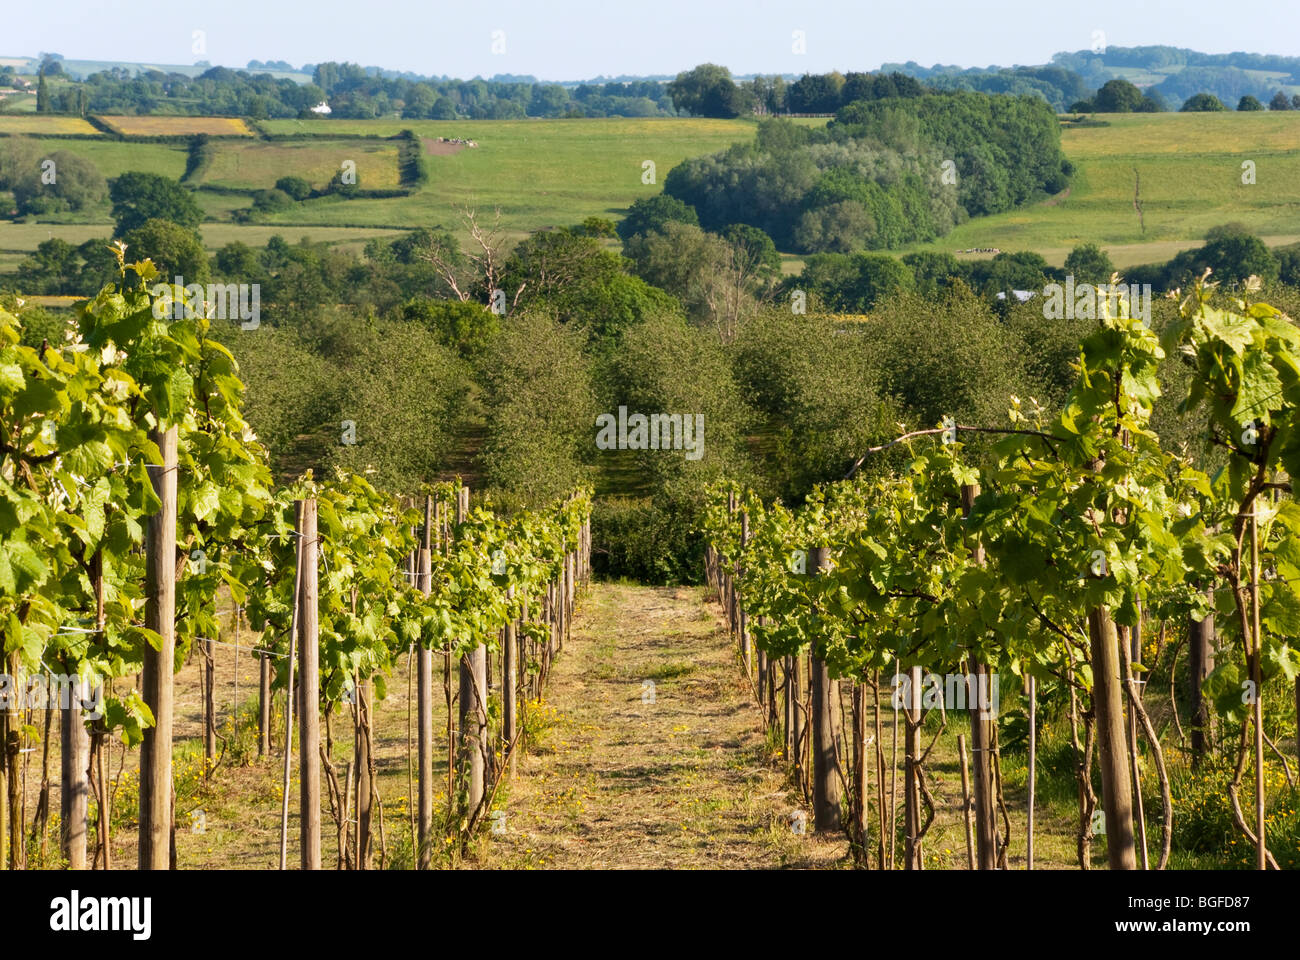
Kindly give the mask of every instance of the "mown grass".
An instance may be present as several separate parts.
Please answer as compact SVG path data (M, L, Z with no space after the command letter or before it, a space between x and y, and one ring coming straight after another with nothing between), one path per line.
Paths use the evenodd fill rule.
M327 208L304 207L278 214L275 222L382 224L411 227L436 223L459 228L459 209L468 204L486 212L500 207L503 227L515 237L545 226L573 224L591 215L615 219L636 199L658 193L669 170L685 158L721 150L734 142L754 137L754 121L668 118L637 119L611 118L574 120L460 121L443 122L406 120L268 121L262 126L272 133L355 133L391 136L408 127L426 139L441 136L474 139L479 146L444 156L426 156L430 181L414 196L397 200L357 200ZM644 160L655 163L655 184L642 183Z
M1062 133L1063 150L1078 168L1068 192L1030 207L967 222L939 241L907 248L949 251L978 247L1036 251L1058 267L1074 245L1091 241L1104 246L1118 267L1166 260L1182 249L1198 245L1209 228L1226 222L1239 221L1274 245L1300 240L1300 115L1291 112L1229 113L1217 114L1148 114L1106 115L1107 126L1067 128ZM1243 160L1255 163L1255 184L1243 184ZM1143 217L1140 223L1133 201L1139 178Z
M214 149L211 162L201 183L243 189L265 189L273 187L277 179L291 174L305 179L315 188L324 188L347 160L355 162L359 185L363 189L389 189L398 187L398 149L393 143L340 140L341 141L248 142L223 143Z

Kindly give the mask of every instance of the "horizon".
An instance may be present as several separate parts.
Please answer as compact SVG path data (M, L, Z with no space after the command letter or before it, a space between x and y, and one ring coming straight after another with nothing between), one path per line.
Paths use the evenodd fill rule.
M1099 36L1105 47L1168 46L1210 54L1245 53L1300 57L1300 10L1293 4L1267 0L1246 17L1206 0L1163 0L1137 8L1118 0L1105 0L1086 11L1043 12L1032 0L1004 0L987 8L954 10L941 0L919 0L907 8L870 11L845 0L798 8L768 0L747 4L729 0L707 6L669 0L648 17L636 9L575 0L542 8L501 0L464 11L443 3L412 11L399 0L372 0L362 21L343 0L322 0L307 23L298 11L240 0L197 14L197 5L141 0L131 8L139 13L102 23L89 15L102 6L79 0L69 5L72 15L55 21L31 7L18 7L7 24L6 58L54 52L69 60L192 66L200 61L242 71L250 60L287 62L296 67L333 61L431 77L463 79L501 75L533 76L540 82L566 83L617 77L670 77L706 61L726 66L735 76L876 71L885 63L957 66L961 69L1048 65L1053 54L1091 49ZM794 53L796 31L803 31L805 53ZM382 26L395 20L411 27L395 32ZM636 36L635 48L625 49L617 38ZM1259 23L1271 24L1261 45Z

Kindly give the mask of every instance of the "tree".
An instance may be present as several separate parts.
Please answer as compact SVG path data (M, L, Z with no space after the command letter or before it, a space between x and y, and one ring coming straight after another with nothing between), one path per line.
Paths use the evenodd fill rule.
M1096 112L1122 113L1127 112L1138 112L1143 99L1142 92L1132 83L1121 78L1108 80L1097 92L1094 99Z
M972 266L972 284L987 295L1003 292L1008 294L1014 290L1041 290L1052 270L1041 255L1028 251L998 253L992 260L980 262Z
M256 191L253 195L253 206L256 210L267 213L279 212L291 208L294 204L294 200L288 193L278 189Z
M1142 98L1141 103L1136 107L1137 112L1155 113L1156 112L1165 112L1168 108L1163 98L1157 90L1151 88Z
M595 403L588 364L582 352L587 341L583 331L558 322L543 310L525 310L513 316L493 345L482 367L487 426L478 464L487 482L528 503L542 503L570 491L587 476L581 461L592 445Z
M161 282L170 283L179 275L185 284L206 282L209 277L209 267L206 253L196 232L181 225L167 220L152 218L124 235L123 240L132 259L151 258L161 274Z
M902 262L912 271L914 282L914 289L923 296L933 296L950 286L954 280L965 277L967 272L953 254L937 252L922 251L902 256Z
M290 196L294 201L301 201L307 198L312 192L311 184L302 177L293 175L279 178L275 184L275 188Z
M1256 97L1249 95L1245 95L1240 98L1236 109L1239 111L1261 111L1265 109L1262 103Z
M500 330L500 316L479 303L422 297L412 299L400 307L397 314L404 322L417 323L431 331L439 343L454 350L467 360L479 360L486 354Z
M756 261L747 250L689 223L669 222L659 231L634 236L624 247L639 277L679 299L694 322L715 327L722 341L732 340L743 321L750 317L769 289L761 259Z
M40 164L30 161L12 185L16 206L21 214L51 212L68 209L82 211L103 201L107 193L107 185L104 177L90 160L71 152L58 150L41 159ZM46 170L53 175L53 182L46 182Z
M569 105L569 93L565 88L557 84L535 84L532 88L531 96L527 109L528 116L545 117L557 117L562 116Z
M779 279L781 272L781 259L772 239L760 229L747 224L733 224L724 229L721 236L735 249L737 259L745 265L746 272L753 275L760 282L772 283Z
M1293 109L1291 100L1284 91L1278 90L1269 103L1269 110L1279 110L1283 111Z
M696 116L726 118L739 116L744 99L741 92L732 79L728 69L714 64L702 64L690 71L680 73L668 86L668 91L676 110Z
M1200 252L1200 259L1213 270L1213 276L1221 280L1242 282L1253 275L1267 281L1277 280L1280 266L1277 258L1260 238L1250 233L1241 224L1229 224L1214 228L1207 233L1207 242Z
M1182 106L1180 112L1214 112L1225 111L1226 108L1219 98L1210 93L1197 93L1186 100Z
M634 202L617 226L618 235L625 242L634 236L660 230L669 222L678 222L698 226L700 221L694 208L675 197L662 193L651 197L643 198Z
M841 94L846 85L845 78L837 73L829 74L806 74L789 86L787 94L787 103L790 111L794 113L834 113L842 105ZM856 95L860 90L862 84L857 84L850 95L850 99L866 99Z
M591 216L584 219L582 223L574 228L573 231L584 236L596 238L617 238L617 228L613 221L601 217Z
M46 81L46 72L43 66L39 74L36 107L37 113L46 113L50 112L50 96Z
M203 219L202 211L192 194L177 182L158 174L138 172L126 172L112 181L109 193L113 205L112 214L116 222L115 235L120 237L151 219L166 220L185 228L196 229Z
M430 109L429 115L431 119L440 120L452 120L456 119L458 115L456 107L452 100L445 96L439 96Z
M1095 243L1083 243L1075 247L1067 256L1064 263L1065 273L1074 276L1076 283L1098 284L1107 282L1114 272L1114 267L1108 255Z
M75 280L78 270L76 247L60 238L51 238L39 243L35 252L20 263L17 270L18 287L22 292L32 294L54 294L75 290Z
M838 312L865 313L885 299L912 288L914 280L911 270L899 260L887 254L861 252L853 254L814 254L806 259L805 268L798 278L799 287L815 295L826 308Z

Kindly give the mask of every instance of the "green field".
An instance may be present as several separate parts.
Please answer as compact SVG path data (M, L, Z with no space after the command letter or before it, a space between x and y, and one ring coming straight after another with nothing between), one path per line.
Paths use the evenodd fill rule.
M305 140L214 141L214 158L199 180L202 184L246 190L270 187L278 177L297 173L320 187L345 159L356 160L364 189L396 184L396 144L383 139L408 128L432 142L440 137L472 139L478 146L426 156L430 181L409 198L308 201L252 227L229 223L233 211L249 206L247 196L200 190L197 197L211 221L202 231L209 248L221 245L217 238L313 235L336 243L433 224L460 227L459 208L500 209L503 229L515 238L542 227L575 223L590 215L615 219L636 199L657 193L670 169L687 157L713 152L754 136L754 121L679 118L479 121L388 120L272 120L259 125L269 136L299 135ZM1300 240L1300 112L1108 115L1104 126L1065 127L1062 146L1078 168L1070 189L1058 196L1015 211L970 221L936 242L909 248L951 251L977 247L1036 251L1058 266L1075 244L1089 240L1105 246L1119 267L1162 260L1199 243L1210 226L1238 220L1275 245ZM127 170L145 170L179 178L186 167L183 145L41 138L42 145L86 155L110 178ZM46 226L0 224L0 269L48 233ZM1144 225L1140 227L1133 200L1140 175ZM1242 162L1254 162L1256 183L1242 184ZM643 161L655 162L656 183L642 183ZM785 269L796 270L801 261L788 256ZM83 239L102 230L80 228Z
M126 142L108 139L88 140L53 137L31 137L46 152L66 151L91 160L105 177L112 178L128 171L156 173L178 180L185 172L187 151L183 144ZM0 140L0 150L4 150L4 141Z
M210 164L200 179L201 183L244 189L264 189L272 187L278 179L291 173L304 178L317 188L324 188L346 160L352 160L356 165L360 187L367 189L389 189L398 187L398 147L391 141L327 140L326 141L240 142L219 145Z
M967 222L939 241L909 248L946 251L980 247L1036 251L1058 266L1074 244L1090 240L1106 247L1117 266L1153 262L1198 244L1210 227L1227 222L1240 221L1273 244L1300 240L1300 112L1237 112L1109 115L1109 126L1068 128L1063 131L1063 148L1078 169L1070 188L1057 197L1027 208ZM1243 160L1255 162L1255 184L1242 184ZM1140 176L1144 231L1133 204L1138 175Z
M416 196L394 200L358 200L324 209L310 205L275 216L275 222L308 222L414 226L459 223L458 209L467 204L482 209L501 208L503 228L518 237L541 227L576 223L591 215L614 219L636 199L658 192L670 168L688 157L719 150L736 141L754 137L754 121L668 118L583 120L439 121L382 120L268 121L261 125L268 133L373 134L391 136L410 128L423 138L451 137L475 140L479 145L447 156L428 156L429 182ZM655 163L656 184L642 184L642 165L647 159Z

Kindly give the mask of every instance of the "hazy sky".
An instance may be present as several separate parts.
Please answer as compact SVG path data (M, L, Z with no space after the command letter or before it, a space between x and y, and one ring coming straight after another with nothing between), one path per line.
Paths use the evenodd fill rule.
M1044 63L1057 51L1090 48L1098 30L1108 45L1166 44L1211 52L1243 51L1300 55L1300 0L1095 0L1086 4L1056 0L868 0L646 0L472 0L420 3L407 0L64 0L56 4L14 0L0 17L0 56L33 56L44 50L70 58L190 64L198 60L240 68L250 60L285 60L296 66L336 59L453 78L510 73L561 81L620 74L671 74L709 60L739 73L794 73L877 68L884 60L976 66ZM795 30L805 33L806 53L792 52ZM504 53L493 53L493 31L503 32ZM202 31L206 52L195 53L194 31Z

